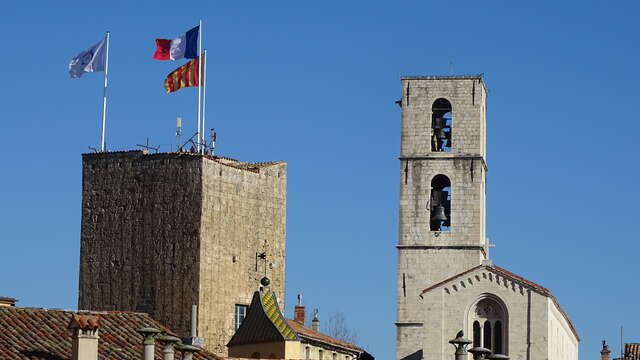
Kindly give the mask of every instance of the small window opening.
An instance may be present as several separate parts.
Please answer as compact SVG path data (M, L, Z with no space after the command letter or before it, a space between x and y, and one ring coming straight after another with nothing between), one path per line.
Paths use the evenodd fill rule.
M305 359L308 360L310 359L310 349L309 347L305 347Z
M496 321L495 325L494 326L494 353L497 354L504 354L503 350L502 339L502 325L500 321Z
M481 345L481 330L480 325L478 321L474 321L473 326L473 347L480 347Z
M235 317L234 321L235 329L236 331L240 326L246 317L248 306L246 305L236 304L235 307Z
M484 324L484 332L483 347L487 349L492 349L492 338L491 325L490 321L486 320Z
M452 148L452 108L450 102L444 98L439 98L432 104L432 128L431 149L435 152L450 152Z
M431 186L430 202L429 206L430 214L430 231L449 231L451 226L451 183L448 177L444 175L437 175L432 179Z

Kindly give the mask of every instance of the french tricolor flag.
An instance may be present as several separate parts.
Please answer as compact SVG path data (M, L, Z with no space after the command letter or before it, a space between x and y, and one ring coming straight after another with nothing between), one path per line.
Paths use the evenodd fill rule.
M175 60L183 58L193 59L198 57L198 46L199 26L197 26L174 39L156 39L156 43L157 49L153 56L154 59L163 60Z

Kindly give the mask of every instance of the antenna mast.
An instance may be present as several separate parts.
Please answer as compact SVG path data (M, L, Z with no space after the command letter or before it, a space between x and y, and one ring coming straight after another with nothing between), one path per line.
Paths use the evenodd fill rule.
M177 148L176 151L179 152L182 150L181 147L182 126L182 119L181 117L177 117L176 120L176 144Z

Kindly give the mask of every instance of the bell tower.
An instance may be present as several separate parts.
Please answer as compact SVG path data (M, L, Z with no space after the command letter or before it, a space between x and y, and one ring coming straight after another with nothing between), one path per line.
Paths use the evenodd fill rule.
M465 76L401 76L402 97L398 102L402 110L400 169L400 190L397 285L397 360L421 360L423 339L436 329L430 329L423 310L426 305L419 300L421 290L480 264L486 259L485 215L486 157L486 88L482 75Z

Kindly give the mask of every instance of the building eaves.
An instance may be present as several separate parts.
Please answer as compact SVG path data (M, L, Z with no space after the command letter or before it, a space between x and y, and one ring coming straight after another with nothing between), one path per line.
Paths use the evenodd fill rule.
M358 346L345 341L340 340L317 331L311 329L306 327L298 322L292 319L287 319L287 322L291 328L292 327L301 338L306 339L325 344L331 346L335 346L350 351L361 353L363 350Z

